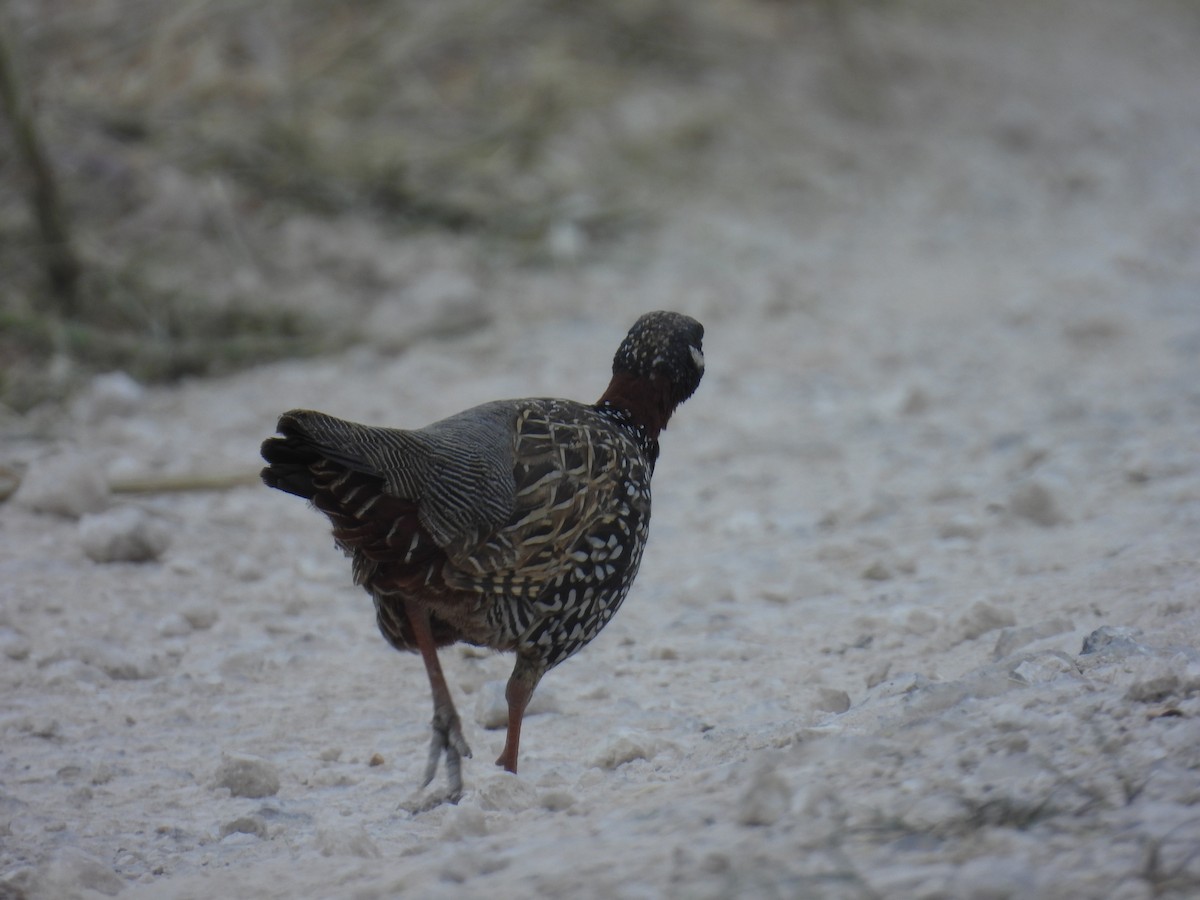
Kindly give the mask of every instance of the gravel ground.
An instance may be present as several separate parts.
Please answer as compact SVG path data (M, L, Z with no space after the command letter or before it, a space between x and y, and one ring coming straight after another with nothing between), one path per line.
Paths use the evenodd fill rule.
M435 318L450 284L458 334L394 349L402 315L380 313L377 338L347 354L156 390L105 375L67 409L4 419L3 463L28 469L22 490L0 510L0 897L427 896L1094 898L1195 897L1200 890L1200 232L1200 20L1182 3L967 6L960 15L871 18L862 38L892 75L879 119L809 115L803 98L822 77L806 59L774 58L770 92L723 136L721 178L672 202L660 230L600 263L463 274L446 253L420 275ZM519 777L491 766L504 741L493 712L512 659L454 647L442 654L473 751L462 802L412 815L428 739L429 695L420 659L388 650L320 515L251 481L218 490L138 495L114 490L130 479L198 473L254 478L258 447L281 410L302 405L365 421L415 427L484 399L526 395L599 396L615 346L637 313L676 308L706 323L707 378L663 436L649 549L630 599L596 643L546 677L524 731Z

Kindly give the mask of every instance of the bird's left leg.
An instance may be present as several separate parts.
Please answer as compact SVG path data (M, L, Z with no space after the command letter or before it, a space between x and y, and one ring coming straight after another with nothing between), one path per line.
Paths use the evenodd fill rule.
M518 651L517 660L507 685L505 694L508 707L508 717L506 741L504 748L496 764L515 774L517 770L520 734L524 713L531 697L545 670L544 663L524 655Z
M440 664L431 628L428 609L420 604L408 601L404 607L430 680L434 709L432 724L433 734L422 787L427 787L435 776L441 755L445 754L449 792L444 800L455 804L462 795L461 759L471 757L471 752L462 734L461 723Z

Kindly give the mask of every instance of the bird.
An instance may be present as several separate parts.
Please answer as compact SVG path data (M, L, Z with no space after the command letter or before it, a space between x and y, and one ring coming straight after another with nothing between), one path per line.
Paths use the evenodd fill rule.
M413 430L364 425L303 408L282 413L274 435L262 443L264 484L305 499L329 518L335 543L351 560L353 580L372 596L379 630L392 648L421 654L433 699L432 735L422 788L430 786L444 757L447 776L446 802L456 803L463 795L462 760L471 756L437 650L459 642L516 654L506 688L507 732L497 765L516 774L523 714L543 675L593 640L622 605L638 572L647 538L651 506L651 479L659 453L659 437L677 407L695 393L704 372L703 325L685 314L657 310L638 317L617 349L607 387L595 404L548 398L491 401Z

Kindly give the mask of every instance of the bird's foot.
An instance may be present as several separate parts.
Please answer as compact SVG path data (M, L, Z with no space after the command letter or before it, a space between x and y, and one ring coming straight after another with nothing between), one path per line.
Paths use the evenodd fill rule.
M435 777L441 756L445 755L448 787L448 792L433 805L439 805L443 802L456 803L461 798L463 789L462 778L462 758L471 758L471 752L462 734L460 719L453 707L436 709L431 725L433 733L422 788L427 787Z

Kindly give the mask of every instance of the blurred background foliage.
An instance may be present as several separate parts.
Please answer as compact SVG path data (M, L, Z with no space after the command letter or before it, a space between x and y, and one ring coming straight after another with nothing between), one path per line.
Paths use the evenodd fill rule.
M89 372L120 367L141 380L170 379L343 346L355 338L352 319L303 298L317 290L340 292L349 306L381 287L379 274L339 271L336 249L320 253L363 221L398 242L414 234L442 234L519 265L553 263L556 247L601 249L653 223L651 193L703 179L706 152L741 93L770 88L756 81L752 61L786 28L838 28L839 2L785 3L766 0L619 0L582 4L559 0L366 0L342 5L310 0L193 0L6 0L0 14L13 69L53 170L80 273L73 303L63 303L47 283L28 171L6 116L0 130L0 401L19 410L61 394Z

